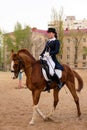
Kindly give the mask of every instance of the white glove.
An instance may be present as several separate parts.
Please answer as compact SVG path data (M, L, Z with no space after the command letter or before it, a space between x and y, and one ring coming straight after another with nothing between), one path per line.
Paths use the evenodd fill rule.
M42 56L39 56L39 60L42 59Z
M44 57L49 57L49 52L45 52L44 55Z
M24 70L20 70L21 74L23 71Z

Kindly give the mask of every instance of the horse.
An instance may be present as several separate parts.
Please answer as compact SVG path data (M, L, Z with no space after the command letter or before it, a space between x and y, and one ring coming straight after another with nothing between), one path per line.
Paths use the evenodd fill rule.
M54 99L53 103L53 107L50 113L46 116L42 113L38 106L41 93L44 89L46 85L46 81L42 73L42 67L40 61L41 60L36 60L32 55L27 49L21 49L17 52L12 54L12 58L11 65L12 71L14 75L14 78L17 78L20 71L21 70L23 70L25 72L26 78L26 87L30 89L32 93L33 105L33 114L30 123L32 126L35 122L36 114L37 113L45 120L49 119L52 115L59 101L59 91L62 89L58 89L56 81L53 81L50 87L53 91L53 95ZM61 65L64 67L64 71L62 73L61 82L64 82L67 87L71 93L72 97L73 96L75 104L76 104L77 112L77 117L80 117L81 113L80 109L79 98L76 91L80 92L82 90L83 86L83 81L81 77L75 70L71 69L68 65L64 64ZM77 79L78 83L78 87L76 90L75 85L75 78Z

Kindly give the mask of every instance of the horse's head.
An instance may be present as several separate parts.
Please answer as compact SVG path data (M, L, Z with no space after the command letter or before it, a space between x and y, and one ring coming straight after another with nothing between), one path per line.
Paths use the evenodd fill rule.
M15 53L12 54L11 68L11 73L12 71L14 75L11 77L14 79L18 77L19 72L23 69L24 65L22 58L17 54Z
M11 65L11 73L12 71L14 75L13 78L17 78L19 73L21 70L25 70L26 67L27 69L32 66L30 65L32 64L36 61L34 57L31 55L27 49L22 49L20 50L16 53L15 54L13 50L11 53L11 60L12 58Z

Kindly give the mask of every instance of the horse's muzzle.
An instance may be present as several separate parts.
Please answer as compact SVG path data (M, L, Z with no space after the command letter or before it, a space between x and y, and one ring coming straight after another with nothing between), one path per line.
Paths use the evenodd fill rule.
M18 78L18 74L14 74L16 73L12 70L11 71L11 75L12 79L14 79Z

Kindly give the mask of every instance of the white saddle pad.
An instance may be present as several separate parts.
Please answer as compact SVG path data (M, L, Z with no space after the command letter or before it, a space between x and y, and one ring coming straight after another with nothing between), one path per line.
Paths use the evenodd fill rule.
M42 68L42 72L44 77L46 81L50 81L51 79L48 78L46 73L45 69ZM62 76L62 71L58 69L55 69L56 76L57 75L60 79Z
M60 79L62 76L62 71L58 69L55 69L56 76L57 75Z

